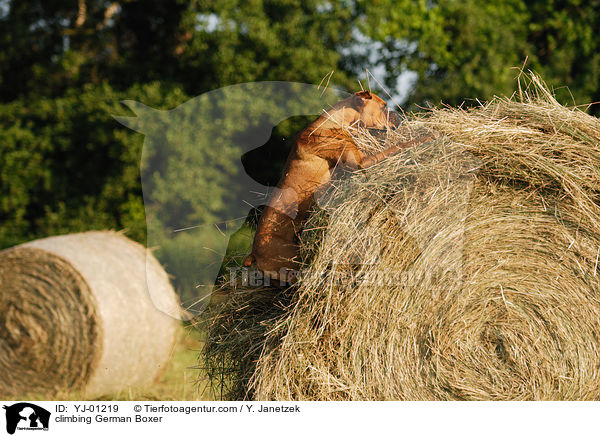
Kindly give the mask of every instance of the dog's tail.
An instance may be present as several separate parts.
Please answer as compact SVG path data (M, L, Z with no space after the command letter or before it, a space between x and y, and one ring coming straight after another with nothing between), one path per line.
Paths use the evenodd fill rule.
M253 254L249 254L251 255L247 256L243 263L243 266L248 267L250 267L256 260L254 255Z

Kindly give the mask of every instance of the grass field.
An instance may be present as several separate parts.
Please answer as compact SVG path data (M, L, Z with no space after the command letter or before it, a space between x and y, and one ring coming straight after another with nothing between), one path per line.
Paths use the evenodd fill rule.
M179 338L173 353L173 357L161 379L151 386L129 390L97 398L90 398L78 392L59 393L51 397L35 394L7 400L54 400L59 401L90 400L123 401L146 400L157 400L174 401L183 400L187 401L198 400L213 400L207 387L207 383L204 379L203 372L197 368L199 354L203 345L202 334L189 327L183 327L180 332Z
M203 345L202 336L198 331L188 327L183 327L174 351L174 355L165 373L159 382L150 387L122 392L101 398L103 400L165 400L169 401L186 400L211 400L209 390L205 390L206 386L202 372L197 368L198 356Z

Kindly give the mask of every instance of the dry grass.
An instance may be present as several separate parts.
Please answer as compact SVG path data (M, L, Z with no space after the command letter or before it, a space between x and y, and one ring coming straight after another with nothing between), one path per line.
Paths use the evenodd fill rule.
M179 304L165 272L148 250L118 233L93 231L40 239L0 252L0 396L17 397L35 393L52 397L57 393L72 391L83 393L89 398L117 392L126 388L147 386L162 375L171 357L180 323L160 310L178 312Z
M207 340L202 351L204 363L200 366L209 383L210 396L215 399L238 400L251 398L249 386L257 361L267 346L266 337L278 319L287 312L293 290L284 290L277 288L254 288L240 287L238 288L221 290L227 295L217 303L212 302L200 323L198 329L207 333ZM277 344L278 339L271 337L269 343L273 346Z
M289 291L289 302L279 308L267 299L258 299L249 292L235 295L212 320L235 321L209 338L212 363L219 361L238 376L239 387L226 394L230 398L322 400L600 400L598 336L600 332L600 286L598 266L600 247L600 121L577 109L561 107L535 76L531 76L529 86L517 99L500 98L472 110L444 108L408 119L398 130L379 140L362 131L355 135L365 150L379 150L427 131L437 132L441 138L412 148L362 172L338 179L321 199L302 236L306 271L297 289Z
M39 400L68 401L82 400L131 401L153 400L176 401L212 400L204 376L197 367L197 361L198 355L203 345L203 339L198 331L190 327L180 329L180 335L173 351L173 355L164 374L158 381L144 386L127 389L97 397L91 397L85 393L75 390L60 391L51 395L36 392L19 394L19 396L7 398L7 400L19 400L26 399L34 401Z
M203 375L197 367L197 359L203 344L202 336L194 328L186 327L180 331L181 335L178 339L173 355L163 376L157 381L144 387L139 387L107 395L99 399L108 400L120 400L131 401L148 400L177 401L212 400L206 386L206 381ZM70 394L71 399L76 399Z

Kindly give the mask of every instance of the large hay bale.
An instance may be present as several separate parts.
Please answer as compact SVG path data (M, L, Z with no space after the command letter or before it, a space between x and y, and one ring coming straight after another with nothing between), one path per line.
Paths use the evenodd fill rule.
M207 332L207 339L202 350L204 362L203 369L209 379L213 397L217 399L237 400L250 399L249 386L256 368L256 362L267 347L266 337L281 316L285 314L291 299L291 293L275 287L248 288L243 286L235 288L225 285L217 293L225 295L213 299L202 319L200 329ZM271 347L275 347L280 339L270 336Z
M533 75L531 86L519 99L498 99L471 110L444 108L411 119L382 141L362 132L355 137L365 150L379 150L428 130L441 134L441 139L412 148L371 168L334 183L305 228L302 238L307 269L285 313L273 319L262 316L270 325L261 329L259 357L252 364L252 376L242 395L259 399L334 400L453 400L600 399L600 284L598 266L600 247L600 121L579 110L560 106ZM232 317L249 303L243 299L223 307ZM233 348L241 333L231 330L225 343ZM230 352L222 348L220 352L225 363Z
M178 301L165 272L148 250L118 233L94 231L35 240L0 252L0 397L20 397L33 394L51 395L74 391L85 397L94 397L152 383L162 374L171 356L178 327L177 319ZM151 281L153 296L149 295L146 281Z

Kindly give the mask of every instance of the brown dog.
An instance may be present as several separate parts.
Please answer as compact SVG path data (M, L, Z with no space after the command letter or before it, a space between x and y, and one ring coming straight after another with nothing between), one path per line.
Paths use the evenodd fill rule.
M376 155L367 156L358 149L351 136L342 128L358 124L366 128L386 129L390 123L390 113L387 109L385 101L368 91L362 91L340 102L327 111L298 134L286 163L284 173L277 186L279 190L264 210L258 224L251 254L244 260L244 267L256 263L257 268L272 278L281 280L300 267L299 250L296 240L313 202L313 195L318 188L329 181L331 170L339 163L344 163L355 168L365 168L400 150L409 143L388 149ZM393 117L393 124L397 124L397 117Z

